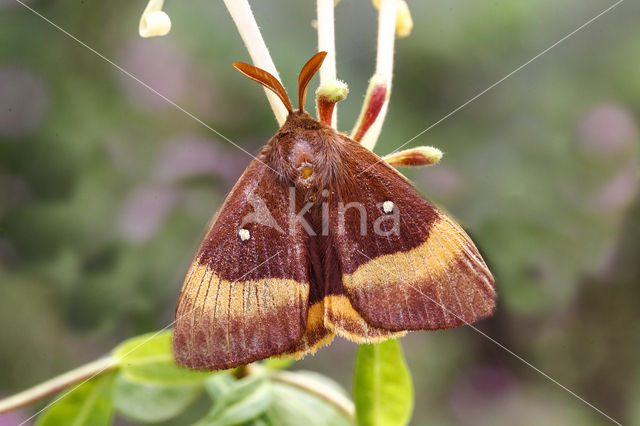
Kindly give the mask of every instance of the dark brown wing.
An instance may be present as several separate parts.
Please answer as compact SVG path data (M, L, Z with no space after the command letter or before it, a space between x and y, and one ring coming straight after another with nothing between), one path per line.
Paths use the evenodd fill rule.
M360 230L359 211L355 208L346 210L343 230L338 217L332 218L332 233L342 270L342 284L347 298L368 324L377 328L394 331L417 329L442 329L463 325L491 315L495 307L496 296L493 277L473 243L459 225L419 195L407 180L377 156L355 142L348 141L343 170L347 170L350 184L342 185L340 192L332 200L330 211L339 214L339 204L360 203L366 213L365 230Z
M186 277L177 306L174 336L174 351L177 362L184 366L201 369L223 369L238 366L284 352L295 345L302 337L305 330L308 306L309 284L308 257L301 228L290 232L287 226L288 188L278 178L277 174L258 160L254 160L232 190L207 233Z

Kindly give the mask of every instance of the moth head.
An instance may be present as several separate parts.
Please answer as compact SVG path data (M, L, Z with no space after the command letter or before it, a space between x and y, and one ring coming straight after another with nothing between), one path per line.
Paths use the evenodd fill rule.
M278 133L281 137L274 148L277 153L274 157L278 158L273 165L281 174L289 179L299 188L311 188L326 180L321 177L325 175L320 163L325 163L318 158L318 154L312 142L314 130L321 129L323 125L312 118L304 111L308 83L321 67L327 52L321 51L313 56L303 67L299 75L298 84L298 95L299 109L294 111L290 101L284 88L278 79L267 71L245 63L234 62L234 67L247 77L261 84L275 93L280 99L290 114Z
M278 79L270 73L262 69L249 64L240 62L236 62L232 65L250 79L256 81L272 91L279 97L290 114L294 112L292 105L284 88ZM303 67L300 73L298 83L298 90L299 112L304 112L304 107L308 84L312 78L320 68L327 54L324 50L315 54Z

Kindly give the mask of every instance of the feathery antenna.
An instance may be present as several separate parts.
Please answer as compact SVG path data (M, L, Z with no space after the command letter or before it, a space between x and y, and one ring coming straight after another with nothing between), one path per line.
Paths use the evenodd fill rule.
M281 83L273 75L266 71L249 64L238 62L233 63L233 65L236 69L249 78L261 84L274 92L281 100L289 113L293 112L293 108L285 90Z
M298 91L299 103L299 107L300 111L304 111L304 106L306 98L307 86L310 81L320 68L327 54L324 50L314 55L303 67L300 73L299 78Z

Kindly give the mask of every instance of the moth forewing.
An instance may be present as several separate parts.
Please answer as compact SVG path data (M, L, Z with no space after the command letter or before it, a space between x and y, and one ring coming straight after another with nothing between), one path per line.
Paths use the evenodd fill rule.
M282 353L297 343L303 336L307 318L309 286L306 250L302 232L282 232L268 225L252 222L242 224L244 218L253 212L247 197L252 194L266 200L274 217L281 217L286 211L288 188L281 183L274 172L258 160L254 160L227 199L210 229L207 233L186 277L177 308L174 332L174 354L179 364L196 369L221 369L234 367Z

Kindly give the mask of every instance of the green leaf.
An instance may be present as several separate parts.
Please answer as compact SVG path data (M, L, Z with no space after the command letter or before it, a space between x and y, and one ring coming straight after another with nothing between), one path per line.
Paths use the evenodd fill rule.
M252 420L246 423L245 422L245 426L284 426L285 424L279 421L277 417L273 415L270 409L259 417Z
M400 343L394 338L378 344L366 344L360 345L358 350L354 375L354 396L356 407L356 416L358 424L362 426L385 426L406 425L410 420L413 407L413 392L410 374L404 359Z
M210 397L215 401L217 401L227 394L238 380L230 372L226 371L209 378L205 383L205 388Z
M168 420L182 413L202 392L204 388L201 383L167 386L159 385L145 381L138 381L124 374L119 374L116 380L114 394L114 404L117 411L127 417L142 422L158 422Z
M273 384L275 399L273 404L266 414L259 419L268 425L287 426L297 426L302 424L306 426L323 426L327 425L338 426L350 426L354 424L352 416L327 400L328 399L304 389L307 387L321 390L321 395L335 394L339 397L347 398L346 393L337 383L319 374L310 372L288 372L288 374L293 375L297 378L296 382L304 386L295 386L289 383L274 380Z
M287 368L296 361L294 358L283 358L277 357L279 358L270 358L264 361L263 365L267 370L274 371L282 370Z
M171 344L171 331L165 331L158 333L151 333L135 337L124 342L113 350L113 355L118 358L122 373L135 381L142 381L163 386L172 386L198 383L211 376L211 372L192 371L178 366L173 359Z
M278 376L282 376L283 374L292 375L302 380L304 384L320 391L324 394L327 393L337 394L335 395L349 399L349 395L341 385L332 379L322 374L312 371L298 370L294 372L286 372L278 374Z
M113 410L111 395L115 373L106 373L92 379L65 395L66 391L59 394L59 400L55 401L36 421L36 426L57 426L61 425L76 426L110 426Z
M134 337L124 341L120 344L112 351L113 355L121 359L123 363L130 362L140 358L146 358L151 356L164 355L171 355L171 339L172 333L169 329L165 331L153 332Z
M204 426L222 426L242 424L258 417L270 407L274 399L274 395L272 385L265 376L256 374L233 382L229 381L230 375L223 374L215 376L208 380L206 386L210 394L218 397L211 412L197 424Z

